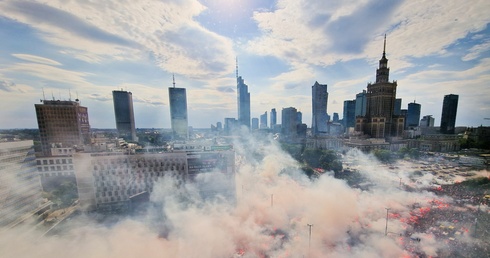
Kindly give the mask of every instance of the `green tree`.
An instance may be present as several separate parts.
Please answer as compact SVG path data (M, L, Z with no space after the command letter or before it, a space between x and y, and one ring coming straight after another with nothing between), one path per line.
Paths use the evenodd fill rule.
M384 163L390 163L392 160L392 156L390 151L388 150L381 149L377 149L372 152L375 157L380 161Z

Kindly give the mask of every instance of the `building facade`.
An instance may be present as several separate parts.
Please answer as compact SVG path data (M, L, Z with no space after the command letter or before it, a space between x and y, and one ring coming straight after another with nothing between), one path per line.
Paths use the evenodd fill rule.
M82 146L86 144L90 144L90 127L87 108L80 105L79 101L43 100L43 104L35 104L36 113L40 136L42 151L44 155L51 155L50 150L53 145L67 147Z
M325 134L328 132L327 123L328 122L327 109L328 98L327 85L325 84L320 84L316 81L312 87L312 124L311 128L314 135L321 134Z
M264 129L268 128L267 117L267 110L265 113L260 116L260 129Z
M90 210L125 210L129 208L131 197L139 194L152 192L158 180L172 179L175 187L181 187L185 184L192 183L198 190L203 199L207 199L221 196L230 201L235 202L234 150L229 151L187 152L147 153L143 154L105 153L78 153L74 155L74 163L78 187L80 205L84 208Z
M385 36L384 47L382 57L379 61L379 66L376 72L376 82L367 84L367 94L366 115L362 116L356 117L356 131L359 131L373 138L380 138L401 137L403 133L404 123L405 118L401 116L394 116L397 84L397 81L389 82L389 75L388 60L386 57L386 38Z
M189 136L188 125L187 101L186 94L186 88L176 88L174 84L174 87L168 87L169 97L170 110L171 126L172 130L174 139L187 140Z
M295 137L297 134L298 126L300 123L298 122L298 118L297 109L293 107L289 107L287 108L283 108L282 111L282 118L281 122L282 130L281 130L283 135L287 137Z
M406 125L405 129L417 127L419 126L420 117L421 109L421 105L417 103L416 104L415 101L413 103L409 103L408 106L406 118Z
M115 114L116 126L119 136L123 138L128 141L137 142L138 138L137 140L135 125L133 105L132 94L133 93L121 90L122 91L112 91L113 96L114 110Z
M345 128L354 127L355 127L355 122L356 100L346 100L345 102L344 100L343 115L343 124Z
M435 119L431 116L433 115L427 115L423 117L420 121L420 127L426 128L427 127L434 127L434 123Z
M362 116L366 116L367 102L367 94L366 90L363 90L363 92L356 94L355 107L355 117Z
M250 94L248 91L248 87L249 86L244 83L244 79L240 76L238 76L238 64L237 67L236 71L237 81L237 93L238 115L238 123L243 126L248 127L246 128L250 129L251 117Z
M0 227L5 227L9 228L21 223L44 209L46 204L43 200L42 195L41 184L37 172L33 144L33 140L25 141L0 142Z
M273 108L272 110L271 108L270 117L270 124L271 130L277 123L277 113L275 108Z
M441 119L440 128L440 132L444 134L454 134L455 132L455 126L458 103L459 95L451 94L444 96Z

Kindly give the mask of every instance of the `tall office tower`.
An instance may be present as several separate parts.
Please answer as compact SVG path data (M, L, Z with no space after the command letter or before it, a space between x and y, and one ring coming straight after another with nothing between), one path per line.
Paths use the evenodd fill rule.
M173 134L174 139L188 140L188 134L189 136L188 127L187 101L186 96L186 88L175 88L175 80L173 80L173 87L168 87L169 94L170 112L171 122L171 126Z
M25 141L0 142L0 227L4 227L9 228L21 223L28 218L32 218L38 212L42 212L44 208L49 208L50 204L46 203L41 207L43 201L41 185L38 173L36 167L36 160L34 155L33 140Z
M217 122L216 127L218 131L221 131L223 129L222 124L221 122Z
M388 61L386 57L386 35L385 37L382 57L379 61L379 67L376 72L376 82L367 84L367 103L366 116L356 118L356 131L361 131L374 138L400 137L402 135L404 126L404 117L394 115L397 81L389 82L389 69L387 65Z
M270 124L271 130L277 123L277 113L275 108L273 108L272 110L271 108L270 119Z
M440 132L446 134L454 134L455 132L455 126L456 118L458 103L459 95L451 94L444 96L441 119L440 128Z
M51 149L52 145L61 145L65 147L81 146L90 143L90 128L88 116L88 109L80 105L78 99L75 101L47 100L43 100L43 104L35 104L36 113L40 135L41 145L43 154L48 156L51 155Z
M404 121L404 128L407 128L407 119L406 119L408 115L408 110L406 109L401 109L400 112L400 116L404 117L405 118Z
M333 118L332 122L337 123L339 122L339 117L338 113L334 112L333 114Z
M289 107L287 108L283 108L282 111L282 123L281 121L282 127L282 133L286 136L296 136L297 134L298 118L297 109L293 107Z
M114 110L115 114L116 126L119 136L127 140L136 142L137 140L134 117L132 94L133 93L121 90L122 91L112 91L113 96Z
M395 102L394 115L399 116L401 112L402 100L401 98L397 98L396 100L395 98Z
M427 115L423 117L420 121L420 127L434 127L434 123L435 119L431 116L433 115Z
M355 117L360 116L364 116L366 115L367 103L367 94L366 90L363 90L363 92L356 94L355 107Z
M312 132L314 135L328 132L327 123L329 120L327 116L327 106L328 98L327 85L320 84L316 81L312 88Z
M354 127L355 127L355 122L356 100L346 100L345 102L344 100L343 115L343 124L345 128Z
M257 118L252 118L252 129L255 130L259 129L259 119Z
M421 105L417 103L416 104L415 101L413 103L409 103L407 112L406 121L407 127L405 128L409 128L418 127L419 125L421 108Z
M265 113L260 116L260 129L263 129L268 128L267 121L267 110Z
M236 66L237 88L237 93L238 115L238 121L240 125L243 125L250 129L251 110L250 107L250 94L248 91L248 87L244 82L244 81L241 76L238 76L238 61Z

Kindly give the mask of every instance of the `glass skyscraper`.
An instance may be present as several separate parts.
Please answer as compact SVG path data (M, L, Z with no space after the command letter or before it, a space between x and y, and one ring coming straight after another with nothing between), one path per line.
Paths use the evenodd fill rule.
M116 126L119 136L124 138L126 140L133 141L137 141L135 126L134 113L133 109L132 92L122 91L113 91L113 97Z
M312 133L315 134L328 133L327 123L329 120L327 113L328 94L327 89L327 85L325 84L323 85L316 82L312 87Z
M444 96L442 111L440 128L440 132L446 134L454 134L455 132L455 125L458 103L459 95L450 94Z
M171 126L173 134L174 139L179 139L184 140L188 139L188 118L187 109L186 88L177 88L173 87L169 87L169 98L170 108Z

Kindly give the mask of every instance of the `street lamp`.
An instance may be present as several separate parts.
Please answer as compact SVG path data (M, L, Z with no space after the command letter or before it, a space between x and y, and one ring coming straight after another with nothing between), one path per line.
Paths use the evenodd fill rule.
M385 233L385 237L387 235L387 231L388 221L388 215L390 208L385 208L387 212L386 213L386 220Z
M311 240L311 232L313 224L307 224L307 225L309 228L309 246L308 253L308 257L310 256Z

